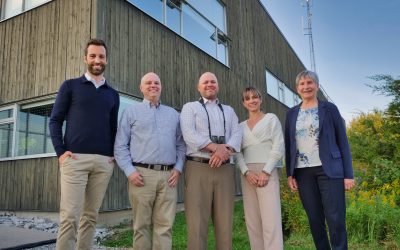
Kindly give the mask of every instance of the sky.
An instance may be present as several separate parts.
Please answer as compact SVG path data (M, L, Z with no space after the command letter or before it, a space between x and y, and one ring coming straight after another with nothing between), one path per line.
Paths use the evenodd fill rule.
M374 84L375 82L367 77L379 74L388 74L397 79L400 75L400 21L399 17L400 9L400 0L310 0L312 5L311 9L312 15L312 32L313 36L316 71L320 79L320 83L331 99L338 107L347 124L361 112L368 112L376 108L384 110L392 99L373 92L366 84ZM309 37L304 34L303 28L307 27L305 0L261 0L270 15L287 40L307 69L311 69Z

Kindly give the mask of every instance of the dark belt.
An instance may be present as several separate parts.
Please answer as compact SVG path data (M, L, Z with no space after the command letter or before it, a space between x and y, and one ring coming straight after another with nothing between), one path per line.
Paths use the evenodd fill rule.
M147 164L132 162L133 165L139 167L155 170L160 171L168 171L172 169L173 169L174 165L170 165L154 164Z
M186 156L186 159L192 161L203 163L207 163L208 164L210 159L201 157L196 157ZM223 164L229 163L229 160L226 161L221 164Z
M201 157L196 157L186 156L186 159L192 161L203 163L207 163L208 164L210 159Z

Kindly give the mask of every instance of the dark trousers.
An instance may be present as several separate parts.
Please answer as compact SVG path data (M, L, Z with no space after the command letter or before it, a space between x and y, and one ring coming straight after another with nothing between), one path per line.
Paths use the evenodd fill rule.
M301 200L308 217L311 231L315 245L318 250L327 250L331 249L338 250L348 249L345 216L346 212L345 202L344 179L331 179L325 174L321 166L317 167L301 168L295 170L295 177L297 181ZM330 245L326 230L325 220L328 226L331 245Z

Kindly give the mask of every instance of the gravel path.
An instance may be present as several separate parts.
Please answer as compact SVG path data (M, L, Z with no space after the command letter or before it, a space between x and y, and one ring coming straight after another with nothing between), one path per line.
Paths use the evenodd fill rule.
M11 227L17 227L32 230L38 230L42 231L56 234L58 231L58 224L46 218L37 217L33 217L27 218L18 217L10 213L4 213L0 215L0 225L3 225ZM103 247L98 245L100 241L101 241L105 238L113 232L106 228L96 228L96 231L94 239L94 245L93 250L114 249L120 249L118 248L109 248ZM40 250L55 249L55 244L52 244L33 248L30 249Z

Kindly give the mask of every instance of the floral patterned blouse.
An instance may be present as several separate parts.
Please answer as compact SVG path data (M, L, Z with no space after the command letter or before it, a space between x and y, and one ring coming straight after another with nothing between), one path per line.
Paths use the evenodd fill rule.
M296 126L296 137L297 155L297 159L296 168L300 168L320 166L322 165L321 161L319 157L319 144L318 140L319 136L319 125L318 106L313 108L305 109L300 109L297 117Z

